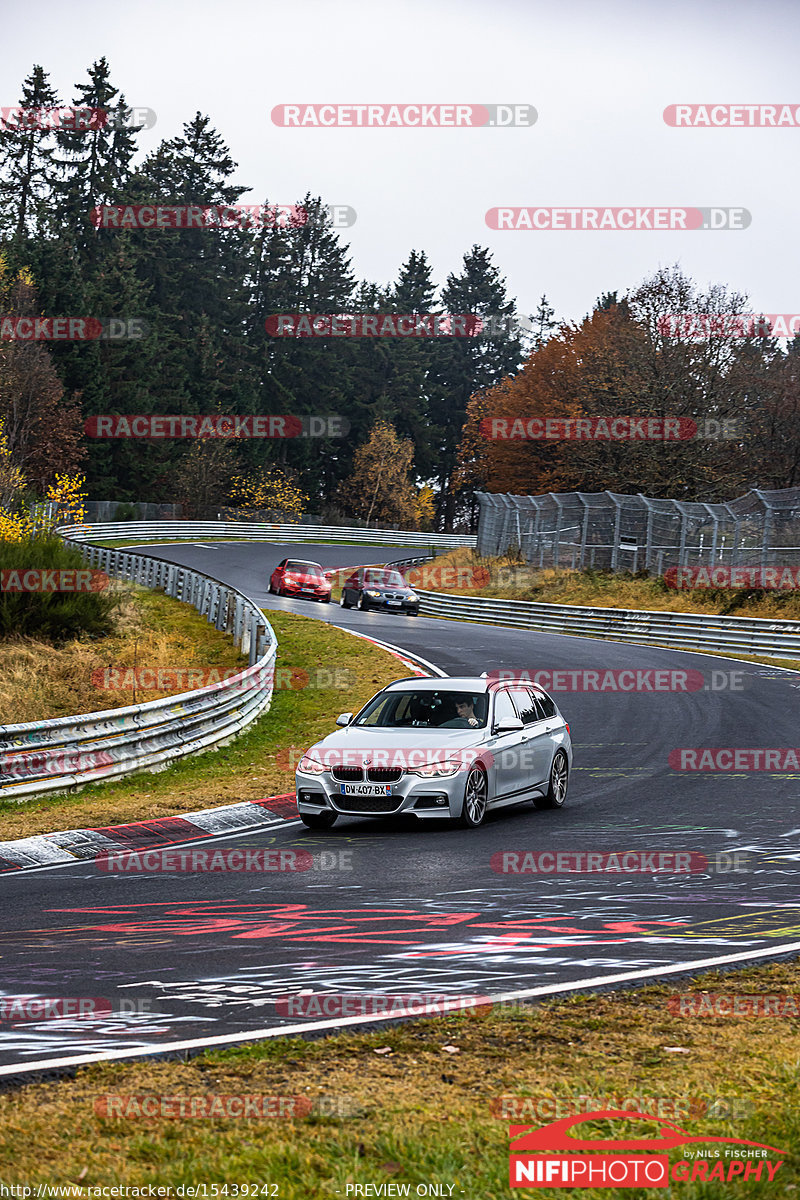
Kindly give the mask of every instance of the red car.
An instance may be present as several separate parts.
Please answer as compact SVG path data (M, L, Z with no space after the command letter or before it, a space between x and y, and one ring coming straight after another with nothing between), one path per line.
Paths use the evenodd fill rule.
M328 603L331 599L331 584L319 564L308 561L285 559L279 563L270 576L269 587L270 594L298 597Z

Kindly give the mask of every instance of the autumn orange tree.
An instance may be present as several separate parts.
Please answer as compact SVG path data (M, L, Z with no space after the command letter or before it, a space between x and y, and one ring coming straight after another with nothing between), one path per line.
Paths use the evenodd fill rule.
M513 434L513 420L582 417L612 419L619 416L685 419L703 429L706 421L740 420L744 430L754 387L760 385L765 402L778 391L785 397L776 410L784 422L792 415L792 373L784 356L781 380L771 352L747 338L736 342L710 333L705 339L665 332L664 317L691 312L736 313L743 311L744 297L717 286L702 294L676 267L661 270L622 299L608 294L580 325L563 325L557 334L532 354L519 373L472 397L462 435L457 478L460 487L521 494L579 490L589 492L605 490L678 498L725 499L752 485L746 475L752 468L742 457L742 440L524 440L487 437L487 421L507 420Z
M560 334L534 351L518 374L507 377L494 387L475 394L469 402L466 421L462 433L456 482L460 490L473 489L523 494L556 490L568 470L568 450L563 442L546 442L490 436L504 427L513 431L513 422L521 418L567 418L582 415L582 408L575 396L579 376L573 344L577 331L564 325Z

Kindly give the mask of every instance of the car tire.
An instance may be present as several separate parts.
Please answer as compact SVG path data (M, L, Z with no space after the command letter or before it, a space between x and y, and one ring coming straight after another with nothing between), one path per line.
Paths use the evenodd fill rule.
M272 583L272 580L270 579L268 587L268 590L269 594L275 594L275 589Z
M338 815L330 812L321 812L319 813L300 813L300 818L306 827L316 830L323 830L330 829L335 823Z
M568 765L567 758L563 750L558 750L555 755L551 767L547 793L543 796L536 796L533 801L535 808L540 810L561 808L566 800L568 785Z
M469 771L466 782L462 813L458 821L459 825L464 828L477 828L482 824L486 816L488 801L488 778L484 769L479 766L472 766Z
M330 594L329 596L322 598L320 602L325 603L330 603L331 599Z
M369 611L369 606L365 599L363 593L359 598L357 605L357 608L361 611Z
M344 588L341 594L339 603L340 607L344 609L348 609L351 607L350 603L346 599L346 594Z
M415 616L413 617L419 616L419 609L410 609L408 613L409 616Z

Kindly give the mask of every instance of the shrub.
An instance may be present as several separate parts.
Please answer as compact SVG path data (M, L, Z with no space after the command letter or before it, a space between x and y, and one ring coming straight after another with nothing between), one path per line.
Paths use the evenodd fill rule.
M116 596L104 591L70 592L9 591L0 587L0 638L7 639L18 636L34 637L57 644L83 634L98 637L107 635L112 629L112 614L118 602ZM57 536L45 534L19 541L0 540L0 571L57 570L87 569L79 550L64 544Z

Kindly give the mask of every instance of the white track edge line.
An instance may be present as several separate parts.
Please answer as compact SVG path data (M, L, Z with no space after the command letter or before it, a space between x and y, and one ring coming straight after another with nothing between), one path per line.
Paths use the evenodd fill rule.
M139 1057L150 1058L183 1050L208 1048L327 1030L398 1020L399 1014L368 1014L291 1026L283 1026L187 1040L146 1048L135 1048L90 1055L81 1055L0 1067L0 1077L18 1075L37 1070L49 1070L98 1062L115 1061ZM632 971L504 993L487 997L492 1003L515 999L554 995L631 980L648 979L736 962L776 956L793 951L800 951L800 941L780 946L653 968L648 970ZM468 1011L468 1007L454 1002L453 1012Z

